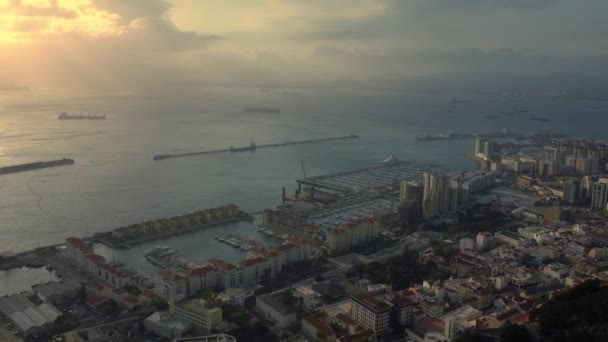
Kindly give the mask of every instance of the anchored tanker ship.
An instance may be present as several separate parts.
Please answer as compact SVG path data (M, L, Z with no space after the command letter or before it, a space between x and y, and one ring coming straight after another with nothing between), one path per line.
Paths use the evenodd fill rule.
M107 116L103 115L91 114L78 113L69 114L66 112L62 112L58 117L59 120L105 120Z
M265 107L244 107L243 110L244 112L255 113L262 113L277 114L281 113L281 110L277 108Z

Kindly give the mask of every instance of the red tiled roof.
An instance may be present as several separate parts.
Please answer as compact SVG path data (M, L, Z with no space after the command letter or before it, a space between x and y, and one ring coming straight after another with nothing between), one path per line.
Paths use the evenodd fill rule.
M215 268L208 266L201 266L203 267L199 267L191 269L188 271L188 275L192 276L193 275L199 275L208 273L215 270L213 269Z
M127 275L121 271L112 266L108 264L102 264L101 266L108 272L114 275L119 278L123 278L127 277Z
M314 327L317 331L317 333L321 333L324 336L330 336L334 334L334 329L323 321L323 320L328 318L328 315L324 312L317 312L319 313L312 314L303 318L303 320Z
M243 260L238 264L242 267L247 267L263 263L267 261L267 259L259 257L251 259L245 259Z
M217 258L213 258L208 260L208 263L217 268L221 270L226 271L232 270L236 268L237 267L232 264L227 262L222 259Z
M91 307L96 307L102 300L101 298L93 295L88 295L86 299L86 304L90 306Z
M290 243L285 243L287 244L280 245L274 249L280 252L290 250L298 246L295 245Z
M445 328L445 324L442 320L432 317L434 318L430 318L420 321L419 321L417 325L423 330L427 331L428 332L436 332L443 333Z
M156 294L152 291L148 289L145 289L143 292L143 296L145 296L147 298L152 298L156 296Z
M266 258L270 258L275 257L279 255L278 251L262 247L254 247L251 251L254 253L261 255Z
M458 258L462 261L466 263L472 264L474 265L479 263L481 261L477 258L463 253L459 253Z
M121 295L127 293L127 290L126 290L122 288L117 288L119 289L114 289L113 292L118 295Z
M374 297L366 293L361 293L359 294L353 295L353 299L363 305L367 308L375 312L380 312L385 311L391 309L389 304Z
M358 322L349 316L343 313L338 313L335 318L341 321L347 325L356 325L360 323Z
M88 254L86 258L92 261L96 264L104 264L106 261L107 260L103 257L99 255L95 254Z
M178 281L183 279L185 278L181 275L173 271L167 270L162 270L164 271L160 271L159 274L163 279L170 281Z
M83 252L88 252L92 251L92 247L81 239L76 237L71 237L66 239L66 241L77 248Z
M133 295L129 295L123 299L123 302L131 304L137 304L139 303L139 299L135 296Z

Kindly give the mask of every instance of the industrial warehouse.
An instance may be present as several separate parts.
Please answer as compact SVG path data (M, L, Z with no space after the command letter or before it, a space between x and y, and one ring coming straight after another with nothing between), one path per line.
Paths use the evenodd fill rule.
M33 336L50 331L54 328L54 323L62 314L59 310L52 305L47 303L43 303L37 306L25 296L21 294L16 294L8 297L0 297L0 312L10 320L14 324L16 329L25 337Z

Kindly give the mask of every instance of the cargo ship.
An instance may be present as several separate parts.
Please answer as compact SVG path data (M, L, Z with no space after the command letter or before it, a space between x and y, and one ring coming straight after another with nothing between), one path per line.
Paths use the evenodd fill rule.
M254 151L256 150L256 146L254 142L251 142L249 146L235 147L231 146L229 150L231 151L229 152L239 152L250 151Z
M38 162L29 163L17 165L12 166L0 167L0 175L36 170L40 169L66 165L72 165L76 163L73 159L65 158L57 160Z
M243 110L244 112L257 113L267 113L276 114L281 113L281 110L277 108L263 107L244 107Z
M69 114L66 112L62 112L58 117L59 120L105 120L107 116L103 115L91 114L78 113Z
M551 121L550 119L543 117L530 117L529 120L532 121L547 122Z

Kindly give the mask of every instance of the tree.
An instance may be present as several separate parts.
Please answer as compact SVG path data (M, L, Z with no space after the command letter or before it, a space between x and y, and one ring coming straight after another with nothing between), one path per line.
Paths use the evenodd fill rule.
M549 337L553 340L576 341L583 341L585 336L592 336L596 340L608 340L608 287L601 286L599 280L595 279L587 281L564 293L556 296L539 308L531 312L530 319L538 322L542 333L545 337Z
M111 299L110 299L101 304L100 308L102 312L106 315L111 316L117 316L120 314L120 310L119 306L117 302Z
M157 311L163 311L168 309L168 303L165 301L159 298L155 298L152 304Z
M86 303L87 294L85 284L81 285L77 292L76 296L79 304L81 304L81 305Z
M501 333L501 342L525 342L532 341L529 331L523 326L514 324L510 324L505 326Z

